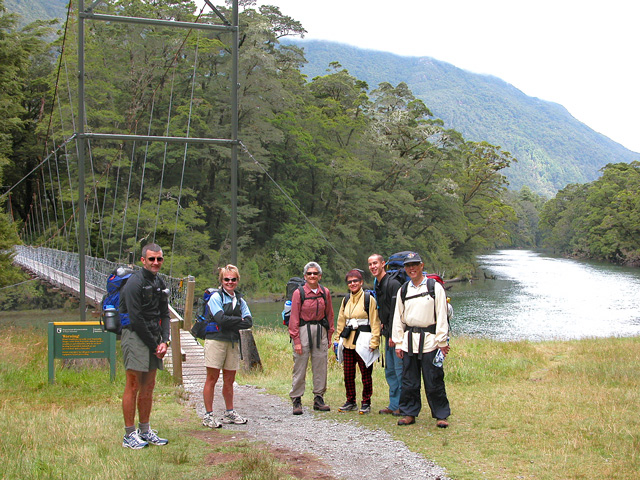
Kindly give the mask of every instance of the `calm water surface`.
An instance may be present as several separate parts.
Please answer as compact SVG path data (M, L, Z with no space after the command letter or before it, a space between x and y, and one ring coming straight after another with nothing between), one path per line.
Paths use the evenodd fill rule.
M482 270L497 279L452 284L449 292L455 311L451 326L453 334L509 340L521 340L572 339L588 337L621 336L640 335L640 269L618 267L605 264L548 257L532 251L514 250L503 250L477 257ZM283 327L280 320L281 303L250 304L256 325ZM337 315L340 299L335 299L334 310Z

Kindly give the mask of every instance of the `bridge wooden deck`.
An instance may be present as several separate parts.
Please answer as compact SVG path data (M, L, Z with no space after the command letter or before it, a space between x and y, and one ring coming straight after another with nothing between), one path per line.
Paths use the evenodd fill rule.
M186 391L193 394L198 393L201 395L206 377L206 369L204 365L204 348L188 331L180 330L180 338L181 350L184 355L182 365L182 375L183 385ZM167 369L173 373L173 360L171 346L170 346L164 362Z
M78 296L80 289L80 282L79 278L73 276L55 269L38 261L31 259L20 261L19 265L33 275L43 279L49 283L73 295ZM85 282L85 297L87 302L94 307L99 307L102 299L107 290Z

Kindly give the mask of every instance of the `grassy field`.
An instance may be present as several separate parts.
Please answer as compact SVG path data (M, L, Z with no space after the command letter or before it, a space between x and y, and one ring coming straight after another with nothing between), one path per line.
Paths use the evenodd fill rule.
M209 431L204 432L193 408L184 405L184 390L173 385L170 375L165 371L158 374L151 428L160 428L161 435L171 440L167 447L151 447L138 451L125 450L121 445L123 430L121 400L124 384L124 375L120 353L116 381L109 381L109 366L62 368L60 359L56 361L56 384L48 385L46 324L50 321L78 321L77 314L57 311L45 314L38 312L0 312L0 329L3 341L0 355L0 478L21 480L50 479L80 480L91 479L201 479L224 478L286 479L285 467L261 451L262 446L241 441L229 441L237 432L222 429L215 431L216 445L212 446L205 438ZM215 462L215 457L225 457L224 463ZM252 472L242 478L237 472Z
M447 469L453 479L638 479L640 469L640 338L619 338L545 342L500 342L482 339L452 338L452 352L445 362L447 391L451 406L450 429L437 429L427 409L419 416L416 425L398 428L394 419L376 414L364 416L331 412L329 416L339 419L353 419L370 428L383 428L395 437ZM281 330L258 330L255 335L267 374L242 375L240 381L262 385L270 392L286 397L290 386L289 370L277 366L291 364L288 339ZM335 408L345 401L341 367L331 358L329 388L325 400ZM376 412L387 405L387 391L383 370L378 363L374 368L374 395L371 410ZM313 399L304 397L304 402L308 406Z
M447 469L453 479L636 479L640 470L640 419L639 338L618 338L561 342L499 342L466 338L453 338L451 355L445 362L447 389L453 413L448 430L438 430L425 410L411 427L397 427L393 418L377 415L337 414L337 406L345 401L341 368L331 357L326 401L334 408L327 416L339 421L354 420L369 428L382 428ZM121 448L122 424L120 405L124 376L120 362L115 383L109 381L108 368L57 368L55 386L47 383L47 349L46 326L47 321L75 320L76 314L25 312L0 314L3 345L0 351L0 479L112 479L140 478L139 472L145 471L144 478L224 478L225 469L246 472L244 478L267 479L288 478L282 466L266 455L255 455L255 446L235 446L243 460L212 466L205 461L214 450L202 438L199 420L192 409L183 405L184 391L172 385L169 374L159 374L152 421L172 442L166 447L133 452ZM283 329L256 329L255 336L264 366L264 373L240 374L237 381L262 386L268 391L286 398L290 387L291 348ZM373 411L386 406L386 385L382 368L375 364ZM307 394L302 402L309 407L312 400ZM233 434L218 430L221 436Z

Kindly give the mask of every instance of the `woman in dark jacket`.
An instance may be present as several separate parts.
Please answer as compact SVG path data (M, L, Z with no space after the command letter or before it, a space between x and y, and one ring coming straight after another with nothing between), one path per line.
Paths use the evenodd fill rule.
M205 342L205 363L207 375L203 391L204 404L206 412L203 418L203 425L212 428L221 428L221 422L227 424L245 424L247 420L239 415L233 408L233 385L240 358L240 330L251 328L252 324L252 317L246 302L236 290L240 277L237 267L232 264L219 269L219 279L221 287L212 294L207 305L210 313ZM226 406L226 410L220 421L214 417L213 412L214 388L220 374L222 369L223 379L222 393Z

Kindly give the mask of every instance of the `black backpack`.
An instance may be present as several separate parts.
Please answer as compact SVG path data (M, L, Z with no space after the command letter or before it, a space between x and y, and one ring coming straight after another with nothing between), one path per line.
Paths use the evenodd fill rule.
M373 293L369 290L364 290L364 308L367 315L368 317L369 313L370 298ZM350 297L350 292L348 292L344 297L342 305L345 306L348 301Z
M400 283L403 284L410 280L404 268L404 261L407 255L414 252L408 251L403 251L392 254L387 261L385 267L386 265L387 274L393 276L390 278L397 278Z
M128 313L119 313L120 292L129 278L134 272L134 270L126 267L119 267L111 273L107 280L106 287L107 292L103 297L101 304L101 313L100 322L104 331L110 332L120 335L123 327L130 324Z
M300 294L300 304L302 305L305 300L305 294L303 286L304 286L305 282L302 278L298 277L292 277L287 284L287 298L282 314L283 321L283 325L288 326L290 317L291 306L291 302L293 294L297 289ZM327 293L327 289L319 284L319 288L326 302Z

